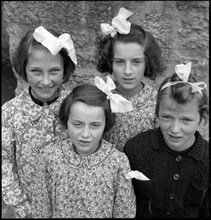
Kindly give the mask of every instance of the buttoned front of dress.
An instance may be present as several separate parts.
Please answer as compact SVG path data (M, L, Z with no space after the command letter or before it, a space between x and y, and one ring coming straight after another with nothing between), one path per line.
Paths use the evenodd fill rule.
M184 218L197 217L201 215L207 216L208 192L209 183L208 182L208 174L209 170L208 163L209 159L208 154L208 142L202 138L198 131L196 131L194 144L188 149L182 152L173 151L168 147L164 141L160 128L141 133L127 142L125 149L125 151L130 161L132 171L133 170L137 170L144 173L150 180L143 182L138 180L134 181L134 186L136 193L138 203L137 206L137 217L139 218L143 217L146 218L153 217ZM144 193L148 191L148 195Z

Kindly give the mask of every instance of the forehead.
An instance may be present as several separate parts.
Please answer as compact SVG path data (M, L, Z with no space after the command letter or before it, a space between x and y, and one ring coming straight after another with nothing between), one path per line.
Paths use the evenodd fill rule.
M94 106L88 105L82 102L78 101L74 103L73 103L70 108L69 116L70 118L84 121L89 122L94 121L98 121L105 120L105 113L103 108L99 106Z
M166 96L163 96L159 104L160 107L159 111L169 111L173 112L190 113L198 113L199 111L198 103L196 99L192 99L192 100L187 102L187 103L180 104L178 103L172 98L168 95L164 95Z
M144 47L141 45L135 42L130 43L120 42L116 41L118 42L115 42L114 47L114 56L133 56L144 57Z
M48 63L61 64L63 63L63 59L60 53L58 53L55 55L53 55L47 50L39 48L35 47L37 48L31 48L28 53L28 62L31 63L45 63L45 65L50 64Z

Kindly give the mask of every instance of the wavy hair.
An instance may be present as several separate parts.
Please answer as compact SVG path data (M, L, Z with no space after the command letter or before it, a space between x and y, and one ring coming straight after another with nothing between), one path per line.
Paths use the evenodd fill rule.
M154 79L165 70L164 62L161 49L159 45L155 39L152 34L146 31L140 26L135 24L131 24L131 28L129 34L126 35L118 33L113 37L110 35L104 36L98 36L95 41L96 45L96 57L98 62L97 65L97 70L102 73L106 73L112 74L112 70L113 56L114 46L116 42L129 43L137 43L144 47L144 53L146 60L146 67L145 71L144 76L149 78Z

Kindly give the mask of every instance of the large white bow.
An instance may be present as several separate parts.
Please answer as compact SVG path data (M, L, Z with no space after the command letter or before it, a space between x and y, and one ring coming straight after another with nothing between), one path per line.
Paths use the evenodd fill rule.
M66 33L63 34L58 37L58 38L56 37L45 29L43 26L39 26L41 27L36 28L33 34L33 37L50 51L52 55L56 55L62 48L65 48L67 51L69 56L74 63L76 66L77 64L77 60L73 42L71 38L70 34Z
M112 34L111 35L111 37L115 36L117 31L118 32L121 34L127 34L131 31L130 30L131 23L128 21L126 19L133 14L133 13L124 8L120 8L118 15L112 19L112 26L107 23L102 23L101 26L101 30L104 35Z
M133 108L132 103L120 95L116 94L112 94L114 93L110 92L116 88L116 86L112 79L108 76L107 77L107 81L105 84L104 80L99 77L96 76L95 79L95 84L97 87L99 89L104 92L107 96L107 100L108 98L110 101L111 111L113 112L117 112L124 113L132 110Z
M166 83L161 89L161 90L167 87L180 83L187 83L191 85L193 93L198 91L201 95L203 95L202 94L201 90L205 88L206 88L207 85L203 82L196 82L194 83L188 82L188 79L191 72L191 62L190 62L185 65L186 64L179 64L175 66L175 71L178 76L182 81L170 82Z

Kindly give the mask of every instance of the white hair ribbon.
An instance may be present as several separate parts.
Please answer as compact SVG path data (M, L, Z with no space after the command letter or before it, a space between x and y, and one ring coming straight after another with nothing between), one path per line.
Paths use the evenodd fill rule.
M99 77L96 76L95 79L95 84L97 87L99 89L105 93L107 95L107 99L111 100L110 101L111 111L113 112L117 112L124 113L132 110L133 108L132 103L120 95L116 94L113 94L111 91L116 88L116 86L112 79L108 76L107 77L107 81L105 84L104 80Z
M102 23L101 26L101 30L104 35L112 34L111 35L111 37L115 36L118 31L121 34L128 34L130 32L130 28L131 24L129 21L125 20L133 14L133 13L124 8L120 8L118 15L112 19L112 26L107 23Z
M187 63L189 64L183 65L185 64L180 64L175 66L175 71L178 76L182 81L169 82L164 85L161 89L162 90L167 87L180 83L187 83L191 85L192 89L192 93L199 92L202 96L202 94L201 90L205 88L206 88L207 85L203 82L196 82L194 83L188 82L188 80L191 70L191 62Z
M77 64L77 60L73 42L70 35L67 33L65 33L59 36L58 38L56 37L48 31L42 26L36 28L33 34L33 37L50 51L52 55L56 55L62 48L65 48L67 51L69 56L76 66Z

